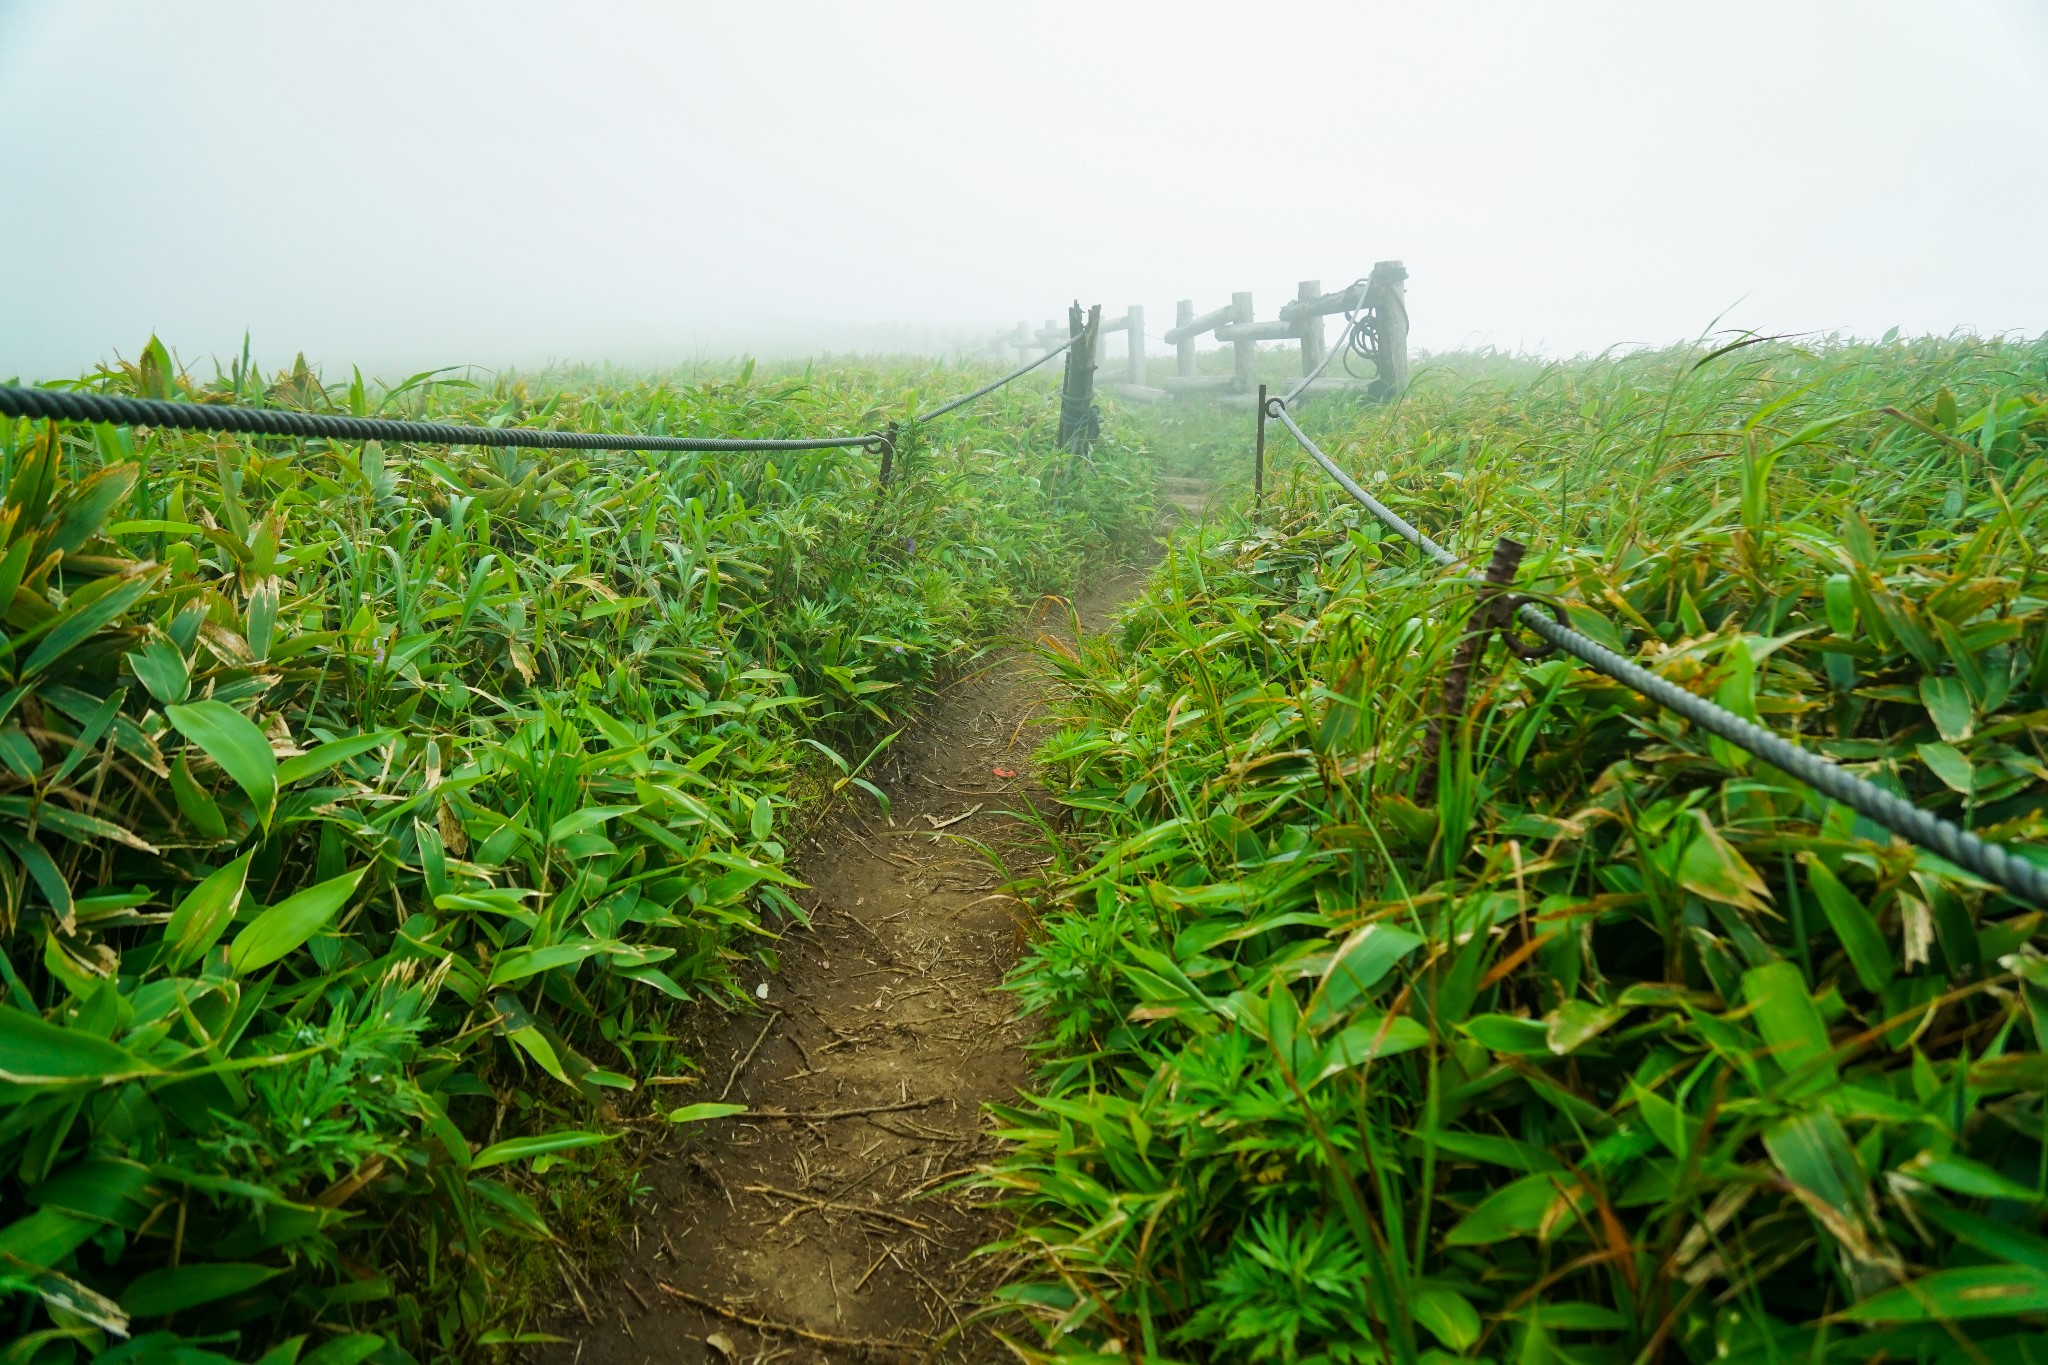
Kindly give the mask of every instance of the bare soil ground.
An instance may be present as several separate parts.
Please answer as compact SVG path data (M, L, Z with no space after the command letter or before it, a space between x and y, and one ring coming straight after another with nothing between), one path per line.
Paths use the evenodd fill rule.
M706 1082L680 1098L746 1103L750 1114L687 1129L647 1166L652 1191L603 1272L566 1286L573 1301L550 1329L568 1340L538 1354L549 1365L925 1359L986 1362L1011 1358L973 1314L1002 1276L999 1262L973 1254L1005 1231L1000 1218L955 1185L998 1151L981 1107L1011 1100L1027 1085L1026 1031L1001 983L1027 942L1023 905L998 891L1006 878L969 840L993 849L1016 877L1045 857L1039 833L1015 811L1053 808L1032 770L1044 665L1019 649L954 682L896 743L875 779L893 800L889 817L865 796L835 811L793 857L812 924L785 933L760 1013L709 1019L697 1052ZM1142 569L1108 571L1068 605L1042 602L1026 626L1031 637L1071 638L1074 613L1084 631L1098 630L1142 586ZM1162 492L1184 515L1201 509L1201 485L1179 479Z

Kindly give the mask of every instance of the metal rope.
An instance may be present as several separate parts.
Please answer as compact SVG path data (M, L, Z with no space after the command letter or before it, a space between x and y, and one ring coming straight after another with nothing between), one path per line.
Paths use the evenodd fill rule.
M919 423L930 421L953 411L1011 382L1069 349L1079 337L1071 337L1044 355L969 393L928 411L917 415L914 420Z
M1369 279L1362 276L1346 289L1346 294L1357 291L1360 301L1357 306L1346 310L1347 333L1336 346L1327 348L1324 357L1311 372L1300 380L1278 400L1283 404L1290 403L1305 391L1314 380L1319 377L1337 355L1350 350L1355 346L1362 320L1363 301Z
M1798 748L1777 735L1638 666L1550 616L1537 604L1524 602L1517 610L1517 617L1540 637L1608 676L1622 682L1702 728L1743 749L1890 830L1981 877L2039 905L2048 905L2048 871L1840 768L1816 754Z
M1841 768L1817 754L1800 749L1778 735L1660 677L1552 617L1541 604L1525 601L1516 609L1517 618L1539 637L1599 672L1626 685L1710 733L1750 753L1895 834L1928 849L1969 872L2039 906L2048 906L2048 871ZM1348 493L1388 527L1446 568L1458 568L1458 558L1368 493L1316 446L1287 412L1282 399L1268 401L1268 414L1281 420L1305 451Z
M1284 405L1285 399L1268 399L1268 415L1281 421L1307 453L1348 493L1367 508L1381 522L1427 554L1443 568L1457 568L1460 561L1449 551L1371 495L1325 455L1301 429Z
M579 450L659 450L686 451L797 450L879 446L884 439L878 432L855 436L790 439L704 438L503 428L306 413L211 404L142 399L112 395L0 386L0 414L18 418L69 420L296 437Z

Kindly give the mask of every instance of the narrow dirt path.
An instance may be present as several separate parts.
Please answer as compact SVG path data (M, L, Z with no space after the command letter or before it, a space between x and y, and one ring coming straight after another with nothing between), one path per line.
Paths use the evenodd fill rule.
M745 1103L753 1114L710 1123L651 1162L645 1177L653 1192L620 1244L620 1257L550 1329L569 1340L537 1356L552 1365L917 1359L986 1361L1010 1357L970 1316L1000 1278L1000 1266L972 1253L1003 1233L998 1217L948 1186L996 1153L981 1106L1013 1099L1027 1083L1026 1031L1001 983L1027 940L1018 902L995 892L1004 879L968 839L995 849L1017 876L1044 857L1035 830L1011 811L1052 806L1032 772L1043 667L1027 653L1012 653L950 686L900 740L875 779L893 800L888 818L866 797L835 811L793 857L813 924L784 935L761 1013L718 1020L696 1050L707 1082L685 1098ZM1083 631L1098 630L1143 584L1142 568L1103 575L1075 601ZM1072 636L1065 604L1041 604L1029 624L1032 634Z

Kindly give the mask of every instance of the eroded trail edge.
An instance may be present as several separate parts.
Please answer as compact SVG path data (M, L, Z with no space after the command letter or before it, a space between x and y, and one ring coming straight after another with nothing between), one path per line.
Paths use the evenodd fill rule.
M746 980L767 987L760 1012L711 1020L698 1048L704 1083L678 1094L679 1103L723 1099L748 1106L748 1115L711 1122L665 1148L646 1168L649 1195L607 1269L576 1284L547 1361L610 1362L918 1358L942 1338L937 1360L995 1360L1008 1354L970 1318L1002 1275L999 1263L973 1253L1002 1233L997 1216L950 1186L996 1153L981 1106L1011 1100L1027 1085L1026 1031L1001 983L1026 944L1023 910L977 842L999 853L1014 877L1047 857L1037 831L1018 812L1053 808L1029 761L1041 731L1044 662L1016 649L949 685L871 774L893 802L888 817L867 797L839 807L792 857L813 922L781 936L779 972ZM1041 603L1025 625L1030 636L1071 639L1074 613L1084 632L1099 631L1144 582L1141 568L1105 574L1073 603Z

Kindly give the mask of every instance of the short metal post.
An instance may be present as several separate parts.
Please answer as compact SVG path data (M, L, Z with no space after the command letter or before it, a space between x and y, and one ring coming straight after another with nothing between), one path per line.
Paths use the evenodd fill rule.
M893 479L894 458L898 442L900 426L899 422L891 421L877 436L881 451L877 487L871 508L865 541L871 545L880 528L882 516L888 497L888 491Z
M880 489L886 489L892 481L893 462L899 431L899 422L889 422L881 436L881 459L878 474L878 484Z
M1505 591L1510 587L1527 547L1507 537L1498 538L1483 581L1477 585L1477 599L1445 680L1442 712L1432 719L1423 747L1416 789L1418 801L1427 801L1434 796L1445 733L1464 714L1472 673L1482 656L1492 632L1506 625L1514 599Z
M1267 386L1262 382L1257 389L1257 413L1255 425L1254 479L1255 511L1262 505L1263 489L1263 473L1265 460L1266 428L1268 414Z

